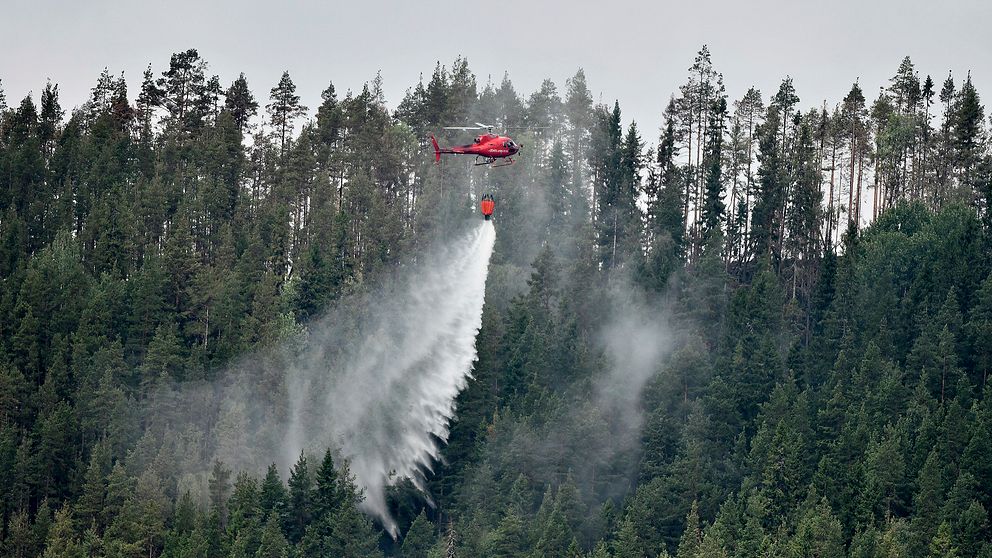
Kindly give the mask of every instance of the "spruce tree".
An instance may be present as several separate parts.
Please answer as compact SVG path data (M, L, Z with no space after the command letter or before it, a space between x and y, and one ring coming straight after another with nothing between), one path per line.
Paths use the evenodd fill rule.
M248 130L250 121L257 113L259 106L253 94L249 88L245 75L242 72L237 79L232 83L225 93L225 107L232 115L237 128L244 134Z
M306 456L302 453L291 471L288 483L288 504L284 527L287 538L291 543L298 543L302 538L305 530L313 516L312 491L311 493L312 482Z
M259 506L262 516L267 518L270 513L275 513L277 518L282 518L286 512L287 506L287 494L286 489L281 480L277 468L275 464L271 464L268 468L265 476L261 484L259 499Z
M774 107L769 109L765 121L759 129L758 182L755 206L752 215L753 226L752 237L753 254L756 259L761 259L769 255L773 264L779 261L781 210L785 197L783 178L782 157L779 131L782 127L779 109Z
M985 118L984 109L969 74L956 96L952 107L951 120L951 135L954 148L954 161L958 176L963 187L970 188L977 188L977 169L981 157Z
M724 217L725 209L723 198L724 192L722 176L725 121L727 114L726 100L721 98L714 102L710 109L709 122L706 137L706 149L703 164L706 171L704 197L701 217L703 238L720 229Z
M55 513L54 523L48 531L43 558L81 558L86 555L76 536L73 521L72 513L70 507L66 504Z
M430 521L427 518L423 509L418 515L408 529L403 538L400 554L401 558L414 558L428 555L429 549L434 546L435 538L433 534L434 528Z
M208 483L211 511L217 514L220 520L222 526L226 526L228 514L227 502L231 485L230 480L231 470L226 468L224 464L219 460L215 460Z
M290 548L289 544L282 532L277 514L273 512L268 515L260 540L260 542L256 556L259 558L286 558L289 556Z
M312 499L313 517L316 521L325 516L333 516L338 510L347 505L346 498L341 489L341 480L335 465L331 451L327 449L320 465L315 474L315 486Z
M700 521L698 503L694 501L686 518L686 527L682 535L677 549L676 558L693 558L697 556L702 542L702 534L700 526Z

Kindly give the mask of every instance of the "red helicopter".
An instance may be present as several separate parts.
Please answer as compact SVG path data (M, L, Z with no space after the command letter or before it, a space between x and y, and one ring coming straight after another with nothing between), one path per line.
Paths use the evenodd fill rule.
M441 148L432 133L431 138L435 153L435 161L439 163L442 154L476 155L475 166L492 165L492 168L513 165L512 156L518 153L522 146L507 136L501 136L492 132L492 126L477 123L472 127L445 127L446 130L487 130L487 133L477 136L473 143L464 145ZM498 160L506 161L496 164Z

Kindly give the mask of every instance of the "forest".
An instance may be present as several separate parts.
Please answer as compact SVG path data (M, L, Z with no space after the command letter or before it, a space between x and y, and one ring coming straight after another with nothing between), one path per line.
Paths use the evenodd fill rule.
M138 84L107 68L86 99L62 100L57 83L46 83L38 96L0 89L0 557L403 557L724 558L767 557L992 557L992 387L992 125L969 75L925 74L908 58L896 62L873 100L857 80L843 99L808 104L786 76L774 93L752 89L732 100L707 46L687 58L683 87L657 95L662 122L624 124L620 101L597 103L582 69L561 85L547 79L531 94L516 91L509 77L481 82L463 58L437 65L389 109L379 73L357 90L327 87L319 99L300 99L290 73L222 81L196 49L150 64ZM388 494L399 537L359 509L364 494L335 448L300 456L292 467L239 468L214 456L217 442L239 451L252 443L222 411L199 429L183 427L182 408L167 397L178 386L222 383L252 354L269 363L257 383L280 386L279 355L331 309L359 298L475 219L481 194L494 195L496 235L472 380L461 393L442 458L426 478L427 497L409 482L397 482ZM525 145L515 165L491 170L454 157L435 165L428 137L443 126L488 122ZM632 337L642 345L662 345L649 326L618 332L608 325L626 317L635 324L665 323L666 350L648 362L645 376L632 379L604 337ZM263 422L285 413L275 398L252 419ZM178 473L181 461L204 464L196 483ZM448 132L448 143L471 139Z

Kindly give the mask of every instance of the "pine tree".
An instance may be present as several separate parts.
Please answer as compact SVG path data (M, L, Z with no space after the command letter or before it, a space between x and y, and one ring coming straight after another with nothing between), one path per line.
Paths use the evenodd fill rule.
M796 93L791 76L787 76L782 82L778 90L771 100L769 106L778 109L782 124L782 134L781 145L785 146L787 142L787 131L791 113L793 108L800 100Z
M280 139L280 152L284 157L286 153L286 139L292 134L294 121L307 112L307 107L300 104L300 98L296 93L296 87L291 78L288 71L284 71L279 82L270 92L270 103L265 106L270 116L270 123L276 130Z
M45 466L40 480L45 490L41 495L60 500L67 496L66 491L75 472L76 465L71 452L72 442L76 433L72 417L72 410L66 401L59 401L54 408L46 410L38 419L35 425L35 430L38 443L35 449L36 454L33 458Z
M155 555L161 550L165 533L165 524L170 503L167 498L160 477L152 468L143 472L137 480L133 497L125 501L120 513L108 527L107 536L112 539L117 538L142 549L145 555Z
M605 542L599 541L596 545L592 552L590 556L592 558L610 558L610 553L608 548Z
M206 90L206 63L195 48L172 55L169 67L156 82L157 90L156 99L169 113L168 123L185 130L199 127L209 108L204 101Z
M139 94L136 100L136 116L141 125L140 135L145 152L145 157L150 159L151 143L153 132L152 126L156 107L161 106L163 93L157 86L150 63L143 73L143 78Z
M764 114L764 107L760 91L752 86L741 99L735 102L735 120L739 121L742 128L746 128L746 138L744 138L743 156L744 164L741 170L743 174L741 188L743 192L743 200L739 201L737 206L730 207L742 221L740 251L742 256L747 256L750 239L750 222L751 202L752 198L757 192L753 168L756 152L757 131Z
M565 111L570 127L570 131L571 181L573 188L578 189L584 185L583 176L583 162L585 158L584 150L587 140L588 132L592 119L592 96L588 88L585 75L581 68L573 76L566 81L566 88ZM580 191L584 192L584 188Z
M889 182L886 186L889 192L888 203L902 197L915 197L916 193L910 190L910 164L917 140L918 117L917 110L921 96L920 81L909 57L905 57L898 68L896 75L892 78L888 93L892 110L887 119L887 125L882 133L885 137L880 140L880 153L886 155L889 160L888 164Z

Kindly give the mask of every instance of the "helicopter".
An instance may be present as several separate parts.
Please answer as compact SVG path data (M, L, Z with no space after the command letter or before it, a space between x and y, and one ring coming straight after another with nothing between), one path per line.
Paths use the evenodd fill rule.
M494 168L512 165L515 161L511 158L520 151L522 145L516 143L509 137L493 133L493 126L479 123L474 126L445 127L444 130L487 130L484 134L477 136L473 143L459 146L445 147L440 147L434 135L430 136L435 154L435 162L439 164L442 154L475 155L474 166L489 165Z

